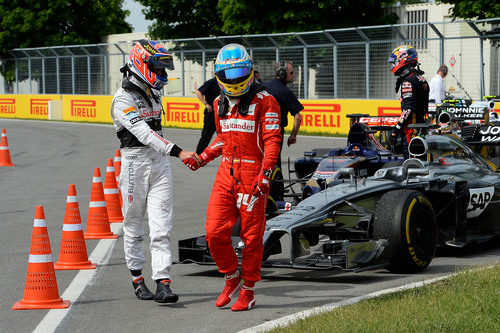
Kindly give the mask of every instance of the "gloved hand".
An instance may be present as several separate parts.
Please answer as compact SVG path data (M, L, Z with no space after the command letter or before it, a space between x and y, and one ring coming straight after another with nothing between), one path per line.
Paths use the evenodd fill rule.
M196 159L194 158L188 158L184 160L184 164L189 167L192 171L195 171L201 167L205 166L208 162L208 158L206 153L204 151L203 153L199 155L199 158L200 162L196 161Z
M255 179L252 186L253 188L253 196L264 195L268 195L270 190L270 178L272 173L272 169L268 168L270 169L262 169L258 176Z
M183 161L185 165L189 167L192 171L197 171L195 170L199 169L200 165L194 158L188 158Z

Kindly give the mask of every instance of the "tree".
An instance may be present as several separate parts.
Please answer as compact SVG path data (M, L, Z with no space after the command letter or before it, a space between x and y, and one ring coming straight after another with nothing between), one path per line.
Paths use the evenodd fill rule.
M393 13L385 13L384 8L394 4L395 0L367 0L363 1L341 0L316 1L304 0L261 0L254 1L236 0L220 0L217 7L221 13L223 23L222 31L228 34L243 34L289 32L311 31L336 28L388 24L396 23L398 16Z
M363 1L341 0L318 1L314 0L257 0L253 1L243 0L155 0L137 0L146 7L144 12L147 19L155 21L149 33L153 38L160 39L200 37L206 36L307 31L334 28L396 23L398 15L385 13L384 8L394 4L397 0L367 0Z
M68 1L58 0L32 1L12 0L10 1L2 1L0 5L0 57L4 59L10 57L9 50L17 48L52 46L97 43L101 42L101 37L111 34L131 32L132 28L124 19L130 12L121 8L123 0L72 0Z
M466 19L483 19L496 18L500 17L500 4L498 1L488 0L447 0L443 1L437 1L440 3L452 4L453 6L450 11L453 18L455 19L459 18Z
M154 21L149 31L149 35L155 39L172 39L190 37L199 37L221 35L222 20L217 10L217 6L218 0L137 0L146 8L143 12L147 19Z

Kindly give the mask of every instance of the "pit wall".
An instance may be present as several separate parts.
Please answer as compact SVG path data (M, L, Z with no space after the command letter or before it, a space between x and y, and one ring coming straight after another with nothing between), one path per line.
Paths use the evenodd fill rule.
M0 95L0 118L41 119L49 120L49 100L62 101L62 120L73 122L87 122L112 123L109 111L113 96L67 95ZM301 112L302 116L302 122L300 133L316 134L320 133L331 134L347 134L349 129L349 121L345 114L356 113L363 113L373 115L400 115L400 105L398 100L361 100L333 99L307 100L300 100L305 109ZM163 104L165 112L163 125L167 127L176 127L201 129L203 125L203 113L204 107L197 98L183 97L163 97ZM289 125L286 129L291 130L293 123L293 117L289 116Z

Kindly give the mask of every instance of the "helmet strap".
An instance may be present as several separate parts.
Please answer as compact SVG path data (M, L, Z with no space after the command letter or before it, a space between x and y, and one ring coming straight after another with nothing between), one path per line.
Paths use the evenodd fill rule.
M239 104L239 113L245 117L248 113L250 104L253 99L254 96L261 91L264 90L264 87L255 81L254 82L251 86L248 92L241 96Z
M254 81L250 88L248 92L239 97L238 111L240 115L245 116L248 114L250 104L254 96L265 89L262 85ZM227 100L226 96L222 90L221 90L220 94L220 98L218 104L219 108L218 109L218 113L219 117L223 117L228 112L229 108L229 104Z
M224 93L222 89L220 91L220 98L218 102L218 116L220 117L224 117L226 113L227 113L229 108L229 104Z

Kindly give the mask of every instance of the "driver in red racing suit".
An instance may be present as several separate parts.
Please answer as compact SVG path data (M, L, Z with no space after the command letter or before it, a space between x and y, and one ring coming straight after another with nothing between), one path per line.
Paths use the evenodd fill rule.
M237 292L241 289L237 302L230 308L234 311L250 310L255 304L253 286L260 278L260 274L263 251L263 235L265 227L265 212L269 190L271 173L276 163L281 146L280 117L280 108L276 100L258 84L254 82L252 62L244 47L238 44L228 44L220 50L216 62L216 74L222 93L214 102L214 108L217 136L213 143L200 154L201 164L192 159L187 159L184 163L194 170L222 154L222 160L212 190L208 206L206 225L206 239L213 258L220 272L225 273L226 286L216 302L216 307L222 307L228 304ZM241 275L238 269L238 260L232 245L231 234L238 217L242 220L240 236L244 244L242 252Z

